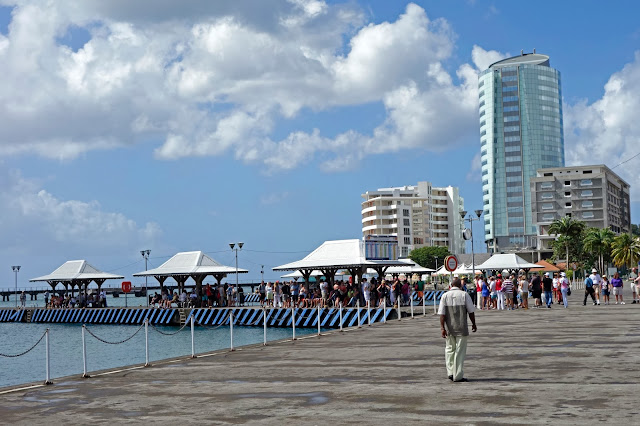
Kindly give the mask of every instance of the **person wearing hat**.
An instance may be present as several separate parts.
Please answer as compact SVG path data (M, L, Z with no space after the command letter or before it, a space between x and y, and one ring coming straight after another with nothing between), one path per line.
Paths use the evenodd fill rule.
M497 303L497 309L502 310L504 310L504 303L505 299L503 289L502 291L502 287L503 279L502 274L498 273L496 281Z
M568 306L568 293L570 288L570 284L565 272L561 272L559 281L558 283L562 294L562 298L564 305L565 308L569 307Z
M596 304L600 306L600 291L602 282L602 278L601 277L598 273L597 269L593 268L592 273L589 277L590 277L593 283L593 288L596 298Z
M534 297L535 308L540 308L542 305L541 299L542 287L542 282L541 278L539 274L535 274L532 279L530 285L533 299Z
M463 370L464 360L466 356L467 342L469 333L468 328L467 315L472 323L472 331L476 333L477 329L474 312L475 308L470 296L467 292L462 291L462 284L460 279L454 279L451 285L451 290L445 293L441 298L438 311L440 318L441 331L442 337L446 339L445 352L445 361L448 378L454 382L464 382L469 381L464 377Z

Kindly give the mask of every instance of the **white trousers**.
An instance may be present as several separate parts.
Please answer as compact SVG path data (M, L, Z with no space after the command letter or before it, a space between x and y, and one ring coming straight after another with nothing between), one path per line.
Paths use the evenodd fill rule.
M499 309L504 310L505 294L504 292L500 291L498 291L497 294L497 309Z
M448 376L453 376L453 380L456 381L460 380L464 377L463 372L463 365L466 354L468 336L457 336L447 335L445 349L445 359L447 372Z

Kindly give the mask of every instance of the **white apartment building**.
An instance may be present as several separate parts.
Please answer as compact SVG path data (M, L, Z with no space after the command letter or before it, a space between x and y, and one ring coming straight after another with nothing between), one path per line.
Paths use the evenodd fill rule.
M572 166L540 169L530 183L532 204L533 219L537 229L536 247L539 258L549 258L553 252L551 244L557 237L548 234L548 227L555 220L565 216L584 222L588 227L607 228L618 234L631 232L630 204L630 185L605 165L587 165L585 166Z
M454 187L433 187L430 182L420 182L415 186L409 186L386 188L381 188L375 191L368 191L362 195L362 228L363 236L372 235L392 235L398 237L398 245L400 257L407 257L410 251L417 248L428 246L445 246L453 253L465 253L465 242L462 236L463 223L459 213L464 209L464 200L459 194L459 189Z

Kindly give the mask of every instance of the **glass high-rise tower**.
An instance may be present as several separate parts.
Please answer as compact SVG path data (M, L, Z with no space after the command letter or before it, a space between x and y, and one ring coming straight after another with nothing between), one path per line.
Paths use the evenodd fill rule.
M564 166L564 144L560 72L550 67L549 56L532 53L497 61L479 75L479 97L480 130L485 241L490 252L522 250L535 246L536 229L532 222L530 179L536 176L537 169Z

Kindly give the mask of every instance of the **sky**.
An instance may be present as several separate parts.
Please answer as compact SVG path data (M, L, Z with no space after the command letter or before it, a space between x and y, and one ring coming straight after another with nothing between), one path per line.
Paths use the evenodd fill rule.
M67 260L84 259L100 269L126 276L145 270L140 250L151 249L149 267L156 267L179 251L202 250L223 264L234 265L235 258L227 243L243 241L245 246L238 256L239 266L250 271L242 280L258 280L263 264L265 280L279 277L270 268L302 258L326 240L361 238L361 193L383 187L410 185L427 180L438 186L458 186L468 211L482 207L479 152L477 73L498 59L534 50L547 55L562 75L566 165L605 163L630 183L632 190L632 223L640 223L640 133L640 43L639 4L634 1L547 1L529 2L466 0L405 2L401 1L243 0L226 1L114 0L0 0L0 288L13 288L15 276L10 267L19 264L18 287L31 287L27 280L51 272ZM476 249L483 252L480 228L476 222Z

